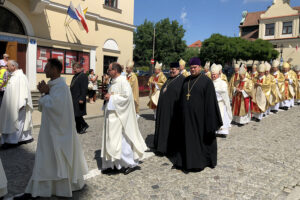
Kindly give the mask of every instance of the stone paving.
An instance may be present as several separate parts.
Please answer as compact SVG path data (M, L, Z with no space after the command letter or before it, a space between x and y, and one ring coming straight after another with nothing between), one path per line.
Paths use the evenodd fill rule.
M300 114L300 106L287 111L283 111L265 118L259 123L253 122L243 127L234 126L226 139L218 138L218 166L214 169L207 168L201 172L187 174L171 168L171 164L167 158L154 156L143 161L141 169L128 175L119 174L110 176L100 174L97 168L101 166L100 155L103 118L99 118L88 120L90 127L87 134L79 135L90 170L99 174L87 180L85 190L74 192L73 199L88 200L147 199L164 199L168 200L177 199L197 200L204 199L260 199L265 200L272 199L300 199L299 189L300 183L300 132L299 128ZM0 154L8 180L9 197L23 192L31 175L35 155L36 142L4 151L0 151ZM153 138L154 124L152 111L143 109L139 123L140 129L147 144L151 145ZM36 141L39 129L36 127L34 135ZM61 199L55 197L45 199Z

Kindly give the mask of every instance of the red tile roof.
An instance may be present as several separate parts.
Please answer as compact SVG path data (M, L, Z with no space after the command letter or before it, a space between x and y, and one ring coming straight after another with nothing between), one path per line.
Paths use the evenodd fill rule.
M258 26L259 24L260 15L266 12L267 11L259 11L257 12L250 12L248 13L244 22L240 27L251 26ZM296 6L298 7L293 7L293 9L298 10L298 13L300 13L300 6Z
M190 47L195 48L196 47L201 48L202 44L203 43L199 40L197 41L187 47Z

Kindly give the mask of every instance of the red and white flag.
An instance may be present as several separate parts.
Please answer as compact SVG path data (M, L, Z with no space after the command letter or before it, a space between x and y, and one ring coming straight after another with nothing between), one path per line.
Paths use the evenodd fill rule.
M84 14L83 10L79 4L77 8L76 9L78 17L79 15L80 21L80 22L82 26L86 31L88 33L89 31L86 20Z

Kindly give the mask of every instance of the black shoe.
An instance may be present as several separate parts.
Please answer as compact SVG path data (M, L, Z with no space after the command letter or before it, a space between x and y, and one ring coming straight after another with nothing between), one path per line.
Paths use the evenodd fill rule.
M225 134L216 134L216 137L225 138L228 136Z
M289 108L287 107L283 107L283 110L288 111Z
M18 144L17 144L3 143L5 144L1 145L1 150L5 150L18 147Z
M114 174L118 171L116 169L108 168L100 171L102 172L100 173L108 175Z
M136 166L132 168L129 168L125 169L124 173L123 171L124 175L128 175L128 174L137 170L141 170L141 167L137 166Z
M13 198L13 200L33 200L39 198L37 197L32 197L32 195L28 193L24 193L23 195L16 197Z
M277 114L278 111L276 110L271 110L272 113Z
M241 127L245 126L243 125L245 124L239 124L236 126Z
M83 134L87 132L86 131L89 127L89 125L85 125L87 126L83 127L79 133L79 134Z
M24 141L19 142L18 145L28 144L34 141L33 137L32 139Z

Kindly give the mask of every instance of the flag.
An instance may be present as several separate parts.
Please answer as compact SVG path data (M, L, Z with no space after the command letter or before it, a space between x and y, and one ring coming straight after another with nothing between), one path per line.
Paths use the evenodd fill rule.
M86 15L88 8L88 7L83 10L84 15Z
M68 11L67 12L70 17L76 20L80 21L81 20L78 14L77 13L77 12L72 3L72 2L71 0L69 7L68 6Z
M89 31L88 28L84 14L84 13L80 5L78 5L77 9L76 7L77 15L79 16L81 24L88 34Z

